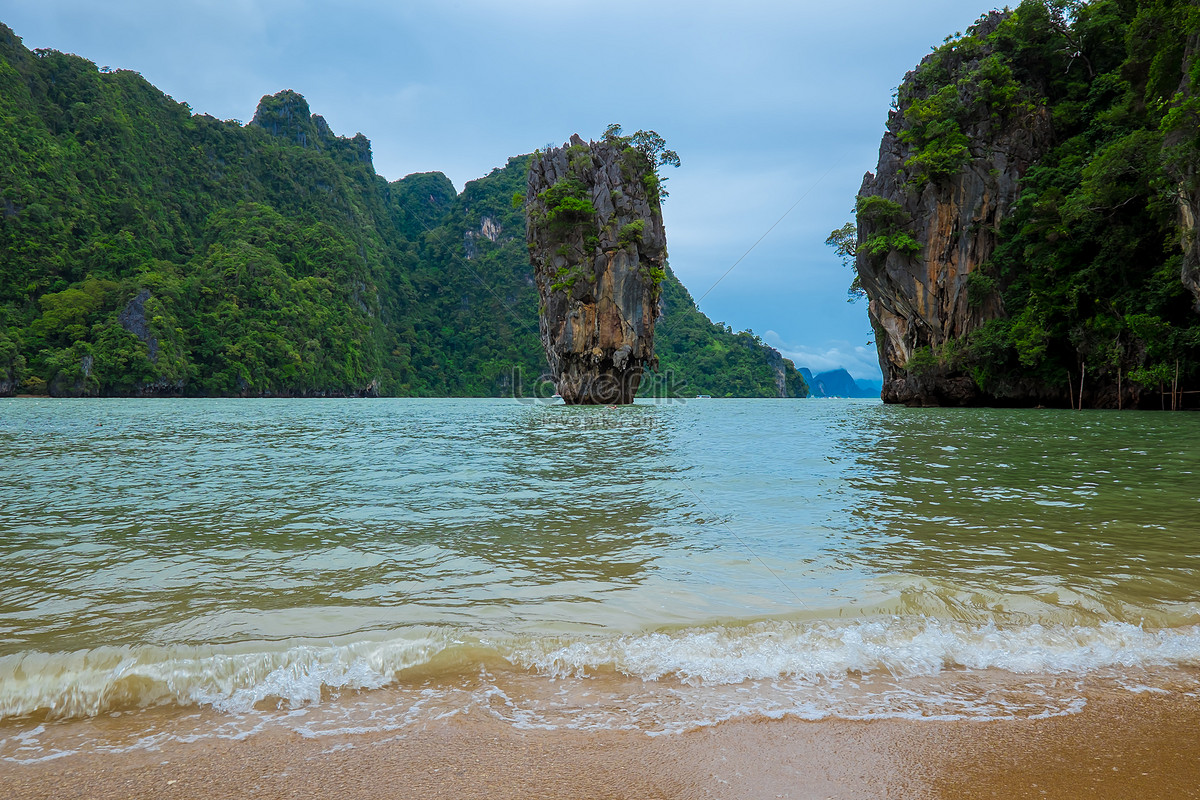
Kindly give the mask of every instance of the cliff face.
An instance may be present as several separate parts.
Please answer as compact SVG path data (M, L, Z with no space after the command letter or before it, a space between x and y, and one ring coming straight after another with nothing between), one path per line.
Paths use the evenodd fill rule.
M875 174L867 174L858 197L855 266L867 298L885 380L884 401L924 405L1048 405L1078 408L1184 408L1194 406L1200 384L1200 158L1200 66L1200 7L1192 0L1164 0L1072 5L1023 0L1016 9L990 13L960 37L948 39L907 75L897 94Z
M1200 217L1200 160L1196 156L1200 149L1200 88L1195 84L1200 70L1200 33L1193 33L1189 39L1184 61L1184 76L1178 92L1177 116L1172 130L1168 131L1164 143L1164 160L1171 178L1176 181L1181 243L1184 253L1181 275L1182 284L1195 296L1195 310L1200 313Z
M558 392L568 404L632 403L645 367L654 365L654 330L659 311L660 283L665 276L666 242L656 184L644 179L654 171L641 153L618 142L585 142L576 134L568 145L535 155L530 165L527 192L527 240L541 303L540 336Z
M876 171L865 176L859 195L857 270L869 301L869 313L884 374L883 400L896 403L967 404L978 400L978 389L969 376L950 376L936 369L916 376L905 370L917 348L939 348L1005 313L1002 298L982 280L969 290L970 276L991 256L998 243L999 227L1018 197L1020 178L1048 146L1052 132L1045 108L1029 108L1018 114L998 117L985 98L972 96L969 89L960 89L958 124L964 137L951 153L957 167L922 167L922 150L945 143L922 141L916 104L929 104L941 87L922 79L922 72L937 55L930 55L916 71L909 73L900 89L898 107L891 112ZM976 71L992 54L986 46L966 59L944 56L936 68L951 76ZM1006 15L994 11L971 31L982 40L1000 24ZM912 238L889 247L889 241L900 231ZM863 203L865 198L882 198L886 203Z

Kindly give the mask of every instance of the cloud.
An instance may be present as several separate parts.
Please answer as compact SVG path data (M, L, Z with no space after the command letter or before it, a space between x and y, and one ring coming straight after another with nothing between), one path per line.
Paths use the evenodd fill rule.
M845 341L827 341L817 346L787 343L774 331L766 331L762 337L765 342L778 350L787 358L791 359L797 368L807 367L815 374L822 372L841 368L847 370L855 379L881 380L882 376L874 344L855 344Z

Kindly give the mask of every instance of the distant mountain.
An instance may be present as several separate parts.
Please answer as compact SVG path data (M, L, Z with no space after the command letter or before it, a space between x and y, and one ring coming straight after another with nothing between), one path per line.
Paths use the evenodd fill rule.
M810 369L801 367L799 370L809 388L811 397L829 397L862 398L878 397L882 389L882 383L878 381L855 380L846 370L841 368L813 375Z
M856 379L855 382L864 394L859 396L868 397L878 397L881 395L883 384L882 380L872 380Z

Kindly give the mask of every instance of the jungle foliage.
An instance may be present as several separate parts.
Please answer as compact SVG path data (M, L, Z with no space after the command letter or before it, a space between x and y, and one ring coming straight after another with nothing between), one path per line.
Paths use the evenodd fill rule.
M0 391L78 395L504 395L514 391L514 375L528 382L546 368L537 334L537 295L524 243L524 219L512 200L524 188L527 157L517 157L458 192L442 173L420 173L389 183L375 173L367 138L336 136L295 91L264 97L250 124L193 114L130 70L101 71L90 60L49 50L28 51L12 31L0 24ZM713 394L777 396L773 364L779 354L757 343L743 353L732 346L743 336L711 323L689 302L676 306L680 346L666 324L659 341L682 376ZM687 294L672 275L665 276L668 292Z
M1195 384L1200 378L1200 315L1180 276L1187 233L1180 227L1178 197L1198 187L1186 183L1200 173L1200 61L1187 45L1200 29L1200 6L1188 0L1024 0L984 39L973 32L950 39L930 55L899 90L897 108L905 124L899 137L912 151L904 166L911 192L944 181L965 167L987 169L986 142L975 139L982 119L1010 125L1031 124L1035 115L1049 115L1052 145L1025 173L1018 202L1001 227L997 251L970 277L967 300L974 306L993 294L1001 299L1004 313L962 339L914 357L913 370L936 368L966 373L991 397L1017 396L1034 384L1078 388L1081 374L1099 384L1158 390L1176 378ZM908 243L883 240L903 232L905 221L898 218L887 236L856 244L860 252L904 248ZM858 215L888 213L884 198L859 198Z

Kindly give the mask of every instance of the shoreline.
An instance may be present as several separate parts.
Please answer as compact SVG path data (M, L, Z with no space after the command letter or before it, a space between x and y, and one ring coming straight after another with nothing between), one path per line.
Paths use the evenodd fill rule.
M522 730L479 710L425 723L418 730L309 736L277 728L242 739L167 744L158 750L79 754L27 765L0 762L0 797L37 799L158 797L187 798L292 798L324 796L343 798L474 798L567 800L571 798L839 798L849 800L884 797L972 800L979 798L1200 798L1200 696L1108 691L1092 695L1082 712L1060 717L982 721L742 719L681 733L652 736L636 730L574 731ZM100 719L71 723L103 736L118 734L125 720Z

